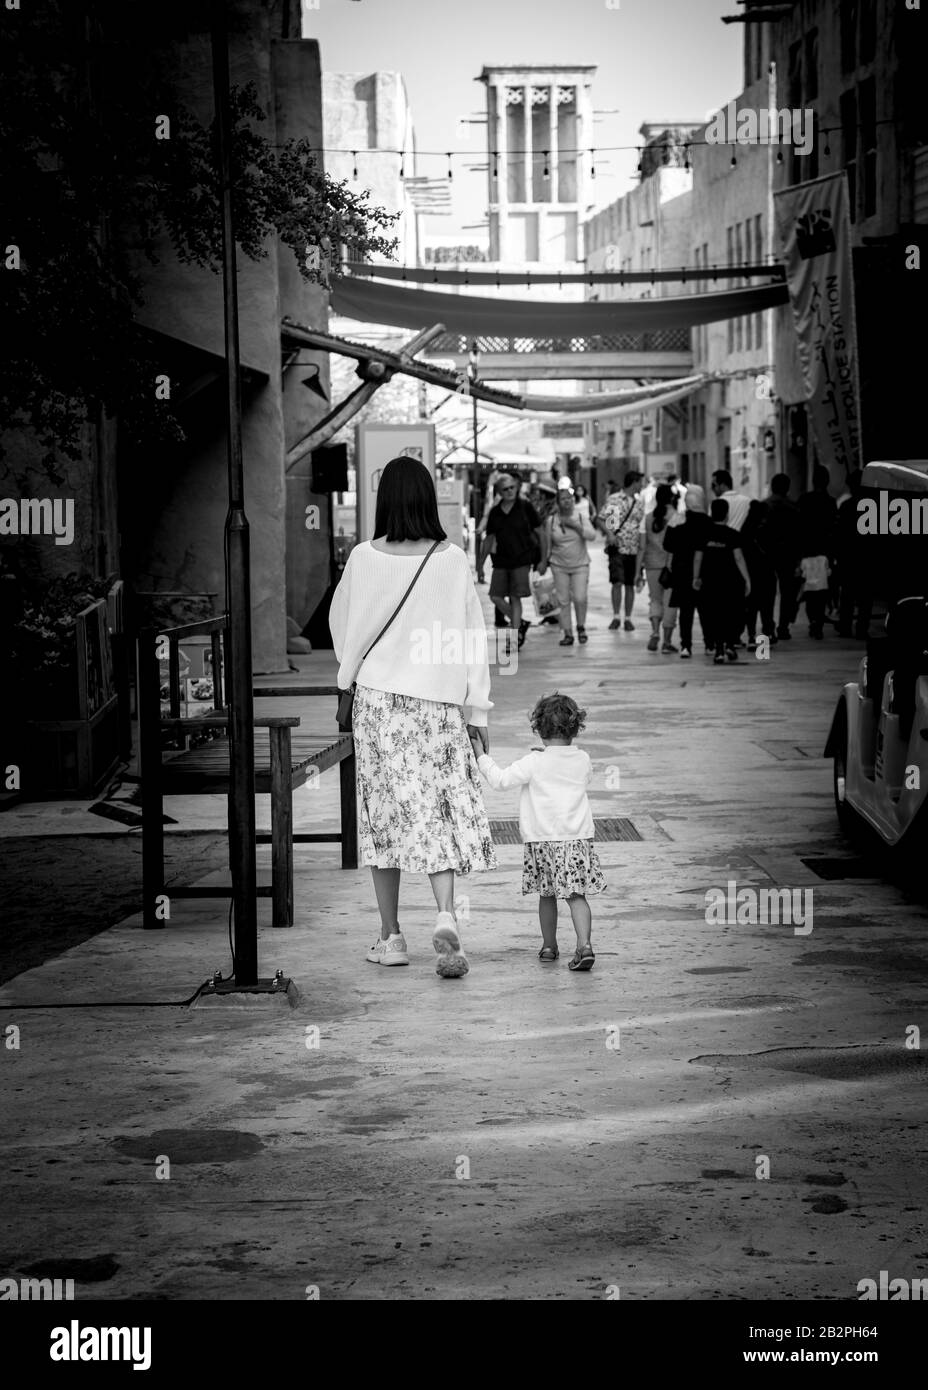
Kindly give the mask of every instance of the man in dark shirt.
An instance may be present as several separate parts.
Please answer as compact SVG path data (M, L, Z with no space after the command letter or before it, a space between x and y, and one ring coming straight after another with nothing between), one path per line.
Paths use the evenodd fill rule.
M780 640L791 640L790 628L796 617L798 588L797 569L800 558L802 522L798 506L789 499L790 479L787 473L777 473L770 480L770 495L765 499L766 513L758 540L771 561L779 594L779 607L776 636Z
M504 475L497 483L501 500L490 510L480 557L481 567L487 553L492 553L493 572L488 593L497 610L518 632L518 646L522 647L530 623L522 620L522 600L530 595L529 570L541 555L542 520L532 505L518 496L519 483L513 475Z

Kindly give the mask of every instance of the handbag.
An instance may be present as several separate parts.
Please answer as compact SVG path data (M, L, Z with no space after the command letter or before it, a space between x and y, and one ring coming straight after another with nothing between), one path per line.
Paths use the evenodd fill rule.
M665 565L661 570L658 577L658 581L660 586L665 589L670 589L673 585L673 578L671 568Z
M358 672L367 657L383 636L399 613L416 583L427 561L441 542L436 540L431 548L426 554L413 579L393 613L366 651L359 664ZM353 705L356 691L357 677L348 689L339 691L339 699L336 716L337 723L342 731L349 732L353 729Z

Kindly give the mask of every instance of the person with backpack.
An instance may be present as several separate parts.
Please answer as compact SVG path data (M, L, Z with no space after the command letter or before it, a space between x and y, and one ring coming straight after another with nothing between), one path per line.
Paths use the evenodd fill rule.
M609 494L598 515L596 523L605 536L605 552L608 562L613 614L609 627L612 632L622 627L623 595L624 588L624 630L629 633L635 629L631 619L639 570L639 534L644 515L644 505L641 496L644 475L631 469L625 476L622 489Z

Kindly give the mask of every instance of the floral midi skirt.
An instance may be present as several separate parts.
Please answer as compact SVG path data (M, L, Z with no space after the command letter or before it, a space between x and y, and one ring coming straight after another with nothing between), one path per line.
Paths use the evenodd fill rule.
M460 706L357 686L353 709L360 860L362 864L431 874L450 869L462 874L498 867L475 759Z
M522 895L537 893L544 897L568 898L574 895L596 894L604 891L606 885L593 840L526 842L524 847Z

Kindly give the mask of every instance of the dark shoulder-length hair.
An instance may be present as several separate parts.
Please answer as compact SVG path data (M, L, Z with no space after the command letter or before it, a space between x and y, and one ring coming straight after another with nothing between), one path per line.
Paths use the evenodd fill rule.
M426 466L417 460L407 457L398 457L389 461L383 469L377 493L374 530L374 538L382 538L388 542L413 541L428 539L440 541L448 538L440 523L435 486Z
M652 530L657 533L664 528L666 514L676 506L676 498L672 488L667 484L662 484L657 487L655 497L655 508L652 520Z

